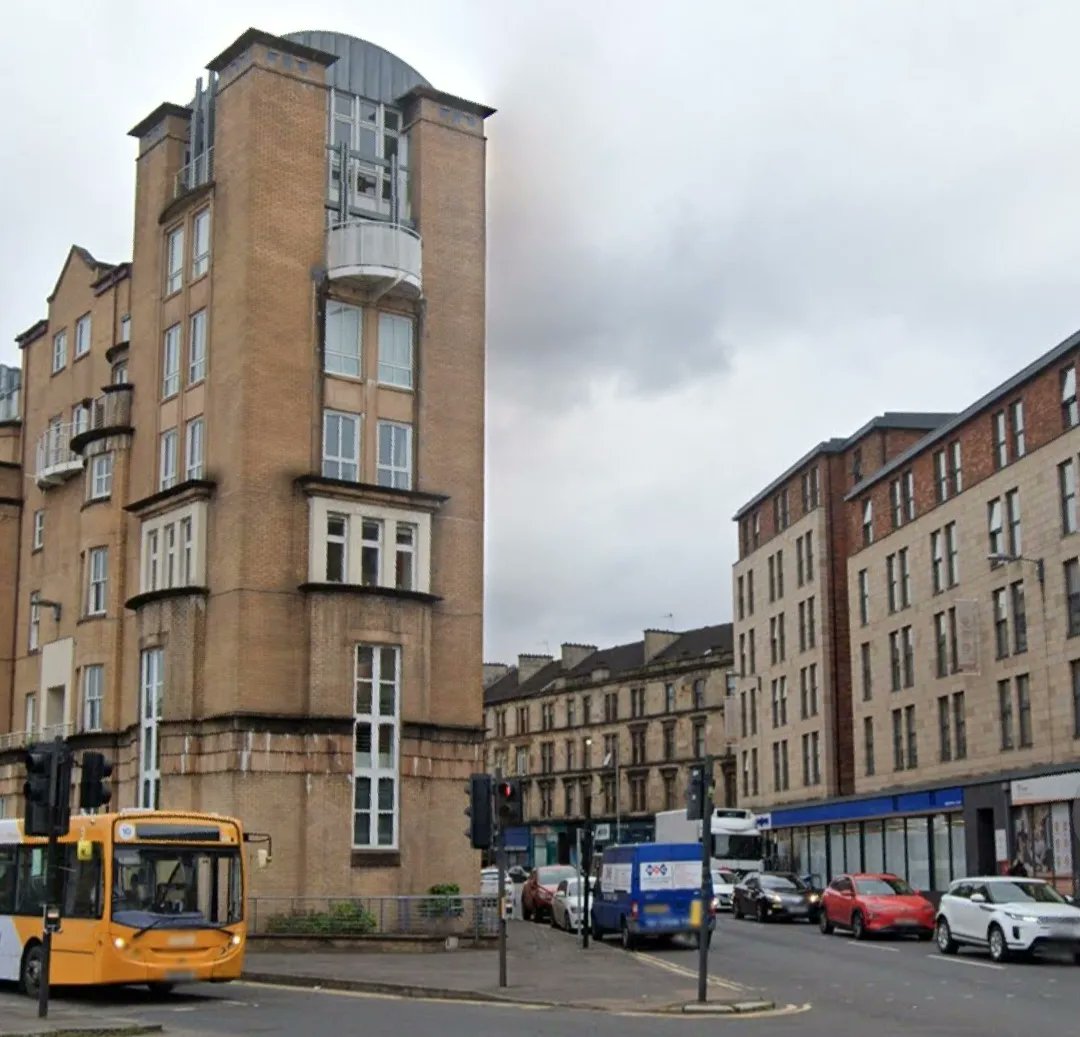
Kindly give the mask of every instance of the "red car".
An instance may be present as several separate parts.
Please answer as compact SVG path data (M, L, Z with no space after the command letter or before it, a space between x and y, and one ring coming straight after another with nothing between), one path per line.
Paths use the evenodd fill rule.
M932 939L935 929L935 911L932 902L910 887L903 879L891 874L849 874L835 878L823 894L819 922L821 933L828 935L836 928L849 929L856 940L861 940L874 933L893 933L916 934L920 940Z
M540 921L550 919L553 899L558 886L564 879L577 878L578 872L574 867L563 865L549 865L536 868L531 872L523 886L521 896L523 916L525 920Z

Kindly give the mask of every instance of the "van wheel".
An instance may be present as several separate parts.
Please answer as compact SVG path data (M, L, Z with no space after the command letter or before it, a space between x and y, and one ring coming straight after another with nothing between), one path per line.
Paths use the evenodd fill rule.
M737 897L733 897L732 904L732 914L734 919L739 920L743 919L743 912L741 904Z
M621 925L620 932L622 949L629 951L633 950L636 942L634 937L630 931L625 917L621 919Z
M35 942L30 945L24 953L20 969L19 986L23 993L34 1000L38 997L44 969L44 949L40 943Z

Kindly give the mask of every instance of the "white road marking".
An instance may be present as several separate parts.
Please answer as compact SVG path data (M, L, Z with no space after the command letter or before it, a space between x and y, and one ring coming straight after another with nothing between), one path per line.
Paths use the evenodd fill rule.
M635 955L636 959L686 978L698 979L697 971L649 954L640 952ZM735 991L744 991L750 988L733 981L710 975L708 979L709 984Z
M899 953L899 949L894 947L850 940L846 942L852 946L880 951L894 953Z
M928 954L927 957L936 959L944 963L965 965L973 967L995 970L1005 970L1005 966L997 964L972 960L967 958L951 957L947 957L940 955Z

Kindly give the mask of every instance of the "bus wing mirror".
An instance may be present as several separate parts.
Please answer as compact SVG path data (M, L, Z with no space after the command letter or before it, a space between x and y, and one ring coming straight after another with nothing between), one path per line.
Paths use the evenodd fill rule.
M258 868L262 869L266 868L269 862L269 852L264 848L260 847L257 851L256 856L256 863Z
M271 836L267 833L245 832L242 840L246 843L266 843L265 848L261 847L257 850L256 857L256 864L258 868L262 869L272 862L272 841Z

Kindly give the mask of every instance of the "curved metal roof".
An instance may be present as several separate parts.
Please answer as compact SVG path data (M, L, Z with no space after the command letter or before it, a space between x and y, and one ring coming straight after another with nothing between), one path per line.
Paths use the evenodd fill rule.
M416 70L388 51L362 39L335 32L312 31L283 34L285 39L338 56L338 60L327 70L328 86L383 103L393 103L415 86L432 86Z

